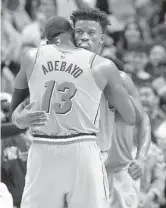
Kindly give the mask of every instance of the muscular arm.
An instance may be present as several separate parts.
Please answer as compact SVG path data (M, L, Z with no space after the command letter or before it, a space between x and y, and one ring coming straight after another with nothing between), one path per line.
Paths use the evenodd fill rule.
M144 111L141 104L137 91L131 79L126 73L122 72L121 71L121 76L123 83L124 86L130 95L131 95L133 104L134 104L137 117L137 126L136 124L137 129L137 133L136 137L137 143L137 150L136 159L143 158L147 156L147 155L151 140L151 131L150 122L148 116Z
M135 124L136 120L136 114L135 109L127 91L126 90L123 85L121 79L119 72L116 66L112 62L108 60L105 65L102 66L103 70L104 76L107 82L107 84L105 88L105 94L106 98L110 104L114 106L117 110L123 119L125 121L130 125L131 125Z
M10 116L9 116L11 120L12 114L19 104L29 95L29 91L28 86L26 74L26 66L28 70L28 62L27 58L24 57L21 64L21 68L19 72L16 77L14 84L14 89L12 95L12 100L10 110ZM2 137L5 138L14 135L16 135L25 131L26 130L21 130L18 128L12 122L10 123L9 123L2 125L1 129L2 133Z
M29 95L29 91L28 87L27 89L18 89L14 88L14 90L12 94L12 99L11 110L11 114L12 114L19 104L26 99Z
M25 100L29 95L29 91L28 84L29 75L31 74L35 61L36 55L36 50L31 50L33 51L30 51L24 55L22 60L21 67L20 71L19 72L16 77L14 84L14 88L12 96L11 113L12 114L13 112L21 102Z

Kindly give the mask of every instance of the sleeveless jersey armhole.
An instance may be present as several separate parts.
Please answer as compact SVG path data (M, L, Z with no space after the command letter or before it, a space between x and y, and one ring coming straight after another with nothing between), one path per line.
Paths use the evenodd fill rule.
M92 69L95 59L98 55L97 54L93 54L91 58L90 57L89 65L92 76L96 84L96 85L100 91L103 91L103 87L99 85L101 84L97 83L99 82L99 80L97 81L92 70Z
M32 69L31 73L29 77L28 82L29 82L32 76L32 75L34 72L35 65L36 65L39 54L39 49L38 47L36 54L34 63Z
M96 55L97 57L97 54L93 54L91 58L90 59L89 63L90 67L91 70L93 65Z
M100 104L101 104L100 102L96 113L96 115L94 120L94 124L96 124L96 122L100 112L99 113L100 109Z
M92 70L93 64L95 59L97 55L98 54L93 54L92 57L91 57L89 62L90 66L90 70L95 83L96 83L97 88L101 91L101 90L97 84L94 76ZM96 124L96 122L100 112L100 102L96 113L95 118L93 123Z

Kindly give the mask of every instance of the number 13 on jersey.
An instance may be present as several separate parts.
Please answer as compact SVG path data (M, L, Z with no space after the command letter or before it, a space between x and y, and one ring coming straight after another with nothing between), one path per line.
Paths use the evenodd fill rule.
M61 94L61 98L62 104L58 103L55 103L53 107L54 108L56 113L59 114L65 114L69 112L72 108L72 99L75 95L77 90L74 84L70 82L64 82L58 85L54 80L51 80L45 83L45 85L46 89L43 96L42 105L42 110L46 112L47 113L49 113L50 109L51 102L52 98L52 96L56 96L57 93L59 93ZM54 93L55 86L57 91Z

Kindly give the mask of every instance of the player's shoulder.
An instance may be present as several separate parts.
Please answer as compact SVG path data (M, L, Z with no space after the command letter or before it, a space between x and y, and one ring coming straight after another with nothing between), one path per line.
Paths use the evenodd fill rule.
M26 71L28 71L32 69L34 65L37 55L38 51L38 48L32 48L25 52L21 58L21 70Z
M109 59L103 57L99 55L96 55L96 60L98 60L101 64L106 65L107 65L114 64L112 63L114 62Z
M121 79L125 81L131 80L130 76L125 72L123 71L119 71L120 73Z
M126 86L126 85L132 87L134 86L132 85L134 85L132 80L130 76L125 72L121 71L118 72L120 72L120 76L123 84Z
M78 48L80 49L74 51L77 53L81 53L80 54L86 57L90 57L88 58L92 59L98 54L93 53L95 52L89 51L83 48Z
M123 84L123 85L129 94L130 95L138 100L139 100L139 97L137 89L134 84L133 80L132 79L126 72L120 71L120 74L121 80Z
M109 71L116 69L114 68L118 69L117 68L113 61L110 60L99 55L96 55L95 62L95 66L99 66L97 67L99 68L104 71L110 70Z
M39 49L40 48L34 48L30 49L24 53L23 58L24 61L33 61L36 57L37 53Z

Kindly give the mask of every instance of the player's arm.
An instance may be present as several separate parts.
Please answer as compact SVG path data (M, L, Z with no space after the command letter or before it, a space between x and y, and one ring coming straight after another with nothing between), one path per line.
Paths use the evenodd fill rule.
M32 65L32 61L30 57L29 53L27 53L23 56L20 70L16 77L14 84L14 89L12 95L11 111L11 115L13 112L21 102L25 100L29 95L29 92L28 83L26 70L31 70L30 67Z
M10 119L12 116L12 114L14 110L29 94L28 86L27 81L25 69L26 65L28 66L26 59L27 58L23 58L21 65L21 68L19 72L16 77L14 84L14 89L12 95L12 100L10 110ZM15 124L9 122L9 123L2 125L2 127L1 129L3 134L3 138L13 135L15 135L25 131L26 130L21 130L18 128L17 128Z
M131 95L133 104L134 104L135 109L137 118L137 124L136 122L137 132L136 138L137 144L137 150L136 159L142 159L146 157L147 155L151 140L151 130L150 123L148 115L144 112L142 105L140 101L138 93L135 87L133 82L129 76L125 73L121 72L121 76L123 84L126 90L128 91L129 95Z
M30 104L28 99L26 99L29 95L28 81L32 73L37 56L37 49L34 49L29 51L29 52L25 54L22 60L21 68L15 80L14 87L14 91L12 97L12 104L11 109L12 117L12 121L18 128L23 129L30 128L28 127L43 126L47 121L47 117L46 112L42 111L34 111L32 110L34 105L35 105L35 101L31 102Z
M104 60L105 63L101 65L102 74L103 74L105 79L106 79L105 96L109 103L115 107L125 122L126 122L130 125L134 125L136 121L136 114L135 109L131 100L128 93L124 87L122 83L119 71L113 62L109 60Z

